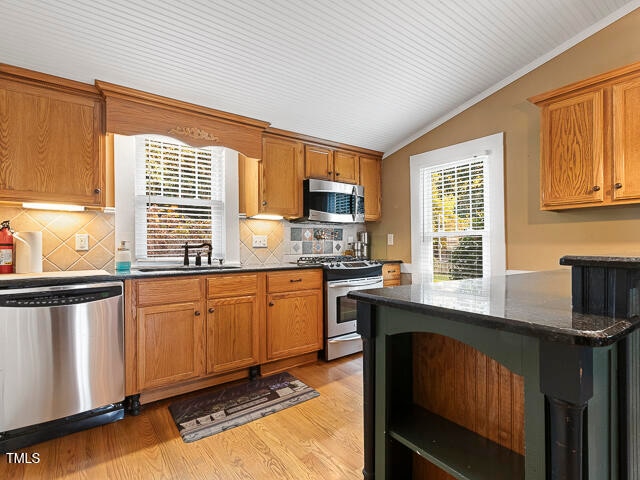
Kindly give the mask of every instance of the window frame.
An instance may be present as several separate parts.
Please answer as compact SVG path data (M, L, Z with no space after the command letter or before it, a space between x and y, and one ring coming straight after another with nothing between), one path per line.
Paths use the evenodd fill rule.
M165 257L139 258L135 256L135 209L136 197L135 186L136 164L136 137L164 137L167 141L188 145L175 138L150 134L134 136L115 135L114 137L114 167L116 180L115 187L115 235L116 245L125 240L134 253L134 262L140 265L179 260L181 259ZM239 231L239 207L238 156L236 151L226 148L225 152L224 179L225 187L222 251L226 264L240 264Z
M504 210L504 132L495 134L410 156L411 231L412 259L414 273L420 277L416 281L433 281L433 262L426 271L423 267L425 259L423 256L422 221L425 217L422 202L423 198L420 169L443 166L479 156L487 155L485 178L485 200L488 213L485 217L485 228L489 232L483 246L488 245L488 262L483 254L483 276L504 274L506 270L506 256Z

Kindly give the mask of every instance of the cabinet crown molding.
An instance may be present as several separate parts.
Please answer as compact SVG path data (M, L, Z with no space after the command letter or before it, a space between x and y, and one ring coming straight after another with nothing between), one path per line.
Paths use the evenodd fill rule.
M550 101L557 97L570 93L575 93L582 89L588 89L602 86L602 84L615 80L621 79L626 76L637 74L640 72L640 62L636 62L631 64L578 81L560 87L531 97L526 100L537 105Z

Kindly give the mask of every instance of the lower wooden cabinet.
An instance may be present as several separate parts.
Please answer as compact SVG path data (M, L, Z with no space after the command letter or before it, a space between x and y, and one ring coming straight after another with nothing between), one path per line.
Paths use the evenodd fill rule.
M323 317L322 270L303 270L301 271L286 271L267 273L267 280L266 349L266 360L273 360L320 350L322 346L323 327L322 323Z
M247 275L223 275L207 278L207 292L206 347L206 374L226 372L258 364L260 351L259 347L260 333L260 308L263 304L258 301L259 277L256 273Z
M200 302L186 302L176 304L158 305L139 308L137 312L138 340L137 344L138 360L138 388L142 390L164 386L198 377L203 374L204 326Z
M322 347L322 322L317 320L322 317L322 290L308 290L299 292L272 294L267 296L268 305L267 310L267 360L274 360L318 350Z
M302 362L314 361L309 356L322 348L323 299L322 294L322 269L261 272L135 279L125 281L125 341L126 395L142 395L143 403L249 376L249 367L269 364L268 372L275 372Z

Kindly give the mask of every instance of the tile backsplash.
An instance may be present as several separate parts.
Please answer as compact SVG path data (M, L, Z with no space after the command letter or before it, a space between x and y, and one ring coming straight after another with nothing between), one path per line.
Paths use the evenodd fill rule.
M279 221L240 219L240 260L243 265L257 265L295 262L300 256L317 255L341 255L348 247L348 243L354 241L357 237L357 232L365 230L364 225L337 225L292 223L285 220ZM252 241L253 235L267 235L267 248L252 248Z
M114 233L115 215L96 211L74 212L65 212L42 210L33 210L16 207L1 206L0 211L0 220L10 220L11 228L17 232L26 231L41 231L43 236L43 271L48 272L68 270L82 270L103 269L112 272L114 267L115 238ZM77 233L89 235L89 251L75 251L75 237Z
M98 211L68 212L23 209L19 207L0 206L0 220L10 220L11 227L16 231L43 231L43 271L48 272L68 270L81 270L102 269L112 272L114 268L115 242L115 215ZM240 243L240 260L243 265L264 265L294 262L302 255L342 255L350 242L357 238L357 232L365 229L364 225L344 225L300 224L281 221L241 219L239 223ZM75 234L89 234L89 251L75 251ZM253 248L253 235L267 236L267 248Z

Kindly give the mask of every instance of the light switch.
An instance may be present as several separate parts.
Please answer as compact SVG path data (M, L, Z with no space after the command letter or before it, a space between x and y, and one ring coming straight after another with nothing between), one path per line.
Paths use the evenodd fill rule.
M76 234L75 237L75 250L78 251L85 251L89 250L89 235L87 234Z
M253 248L267 248L267 236L265 235L253 235L252 240L252 244Z

